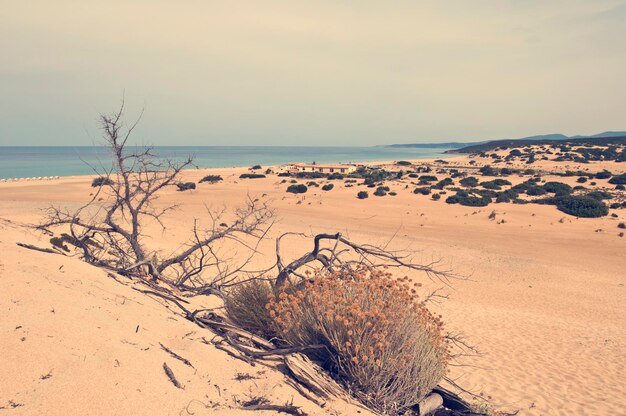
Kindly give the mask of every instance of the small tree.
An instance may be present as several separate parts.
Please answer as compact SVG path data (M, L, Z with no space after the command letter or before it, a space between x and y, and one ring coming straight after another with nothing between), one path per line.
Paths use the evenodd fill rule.
M193 223L190 238L177 253L161 258L157 250L147 247L144 222L151 219L157 221L165 230L164 216L168 211L176 209L177 205L160 208L154 205L159 196L167 187L176 185L183 169L192 166L193 158L189 157L179 161L157 159L152 147L140 147L130 151L126 145L139 120L128 127L123 121L124 103L118 111L109 115L101 115L100 123L105 143L110 148L112 160L110 169L102 175L103 184L87 203L76 211L70 211L55 207L49 208L39 229L46 230L61 226L69 226L68 241L80 250L85 261L114 271L124 275L147 276L154 280L161 279L188 290L197 291L210 291L227 284L246 271L246 267L255 251L255 243L243 242L246 237L259 242L271 225L272 211L265 205L249 199L246 206L232 213L234 217L229 226L221 227L223 211L214 212L207 210L209 225L201 228L195 219ZM212 246L226 240L235 241L251 251L238 264L228 264L219 258Z

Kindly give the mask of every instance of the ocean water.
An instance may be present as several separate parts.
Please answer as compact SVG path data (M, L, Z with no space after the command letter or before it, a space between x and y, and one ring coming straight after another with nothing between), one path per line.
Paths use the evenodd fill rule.
M443 154L446 148L398 148L377 146L373 147L307 147L285 146L268 147L244 146L156 146L155 151L159 157L177 159L191 155L195 156L195 165L201 168L211 168L262 165L275 165L290 162L359 162L383 160L442 158L450 155ZM93 167L103 166L110 167L108 148L103 147L0 147L0 179L48 176L67 176L93 174Z

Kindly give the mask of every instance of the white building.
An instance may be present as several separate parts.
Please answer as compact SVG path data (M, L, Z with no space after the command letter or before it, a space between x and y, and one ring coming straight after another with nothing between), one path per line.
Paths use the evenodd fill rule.
M356 171L357 166L349 164L320 164L312 163L314 164L296 163L289 163L284 165L280 166L280 171L283 172L293 173L304 172L313 172L329 174L332 173L338 173L345 174L350 173Z

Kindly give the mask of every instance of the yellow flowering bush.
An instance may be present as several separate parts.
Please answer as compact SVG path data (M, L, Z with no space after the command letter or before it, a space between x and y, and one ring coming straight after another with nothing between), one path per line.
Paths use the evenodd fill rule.
M434 316L419 299L414 288L409 287L408 278L395 279L387 272L376 269L363 268L356 271L345 271L330 273L321 273L300 285L287 288L271 298L266 307L273 324L273 332L287 343L296 346L323 345L327 348L314 350L311 354L322 363L360 399L366 404L379 411L393 414L419 401L433 389L445 374L449 354L442 327L441 317Z

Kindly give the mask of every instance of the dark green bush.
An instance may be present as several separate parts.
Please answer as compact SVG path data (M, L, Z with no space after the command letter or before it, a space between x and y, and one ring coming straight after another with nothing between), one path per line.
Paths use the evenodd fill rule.
M445 178L437 183L436 185L432 186L433 189L437 189L441 190L445 188L443 187L449 186L454 184L453 180L450 178Z
M462 186L469 187L473 187L478 186L479 181L478 180L476 177L470 177L472 176L461 179L459 182Z
M91 184L92 187L99 187L103 186L108 185L108 186L113 185L114 182L109 178L107 177L96 177L98 178L94 178Z
M547 182L542 186L546 192L553 193L557 196L563 196L571 194L572 190L572 187L564 183L558 182Z
M618 190L626 190L626 186L622 184L617 184L619 185L616 185L615 189Z
M289 193L300 194L306 193L308 189L306 185L302 184L293 184L295 185L290 185L285 191Z
M587 192L586 196L602 201L603 200L612 198L612 194L609 193L605 191L593 191L588 193Z
M264 178L267 176L263 174L255 174L245 173L247 174L242 174L238 177L241 179L253 179Z
M417 187L412 193L424 195L428 195L431 193L431 189L428 187Z
M583 176L582 176L577 179L578 184L579 183L584 183L588 181L588 178Z
M196 184L192 182L180 182L182 183L177 183L176 186L178 187L178 191L184 191L189 190L196 189Z
M298 178L317 179L324 178L325 174L318 172L298 172L296 175L297 179Z
M480 185L486 189L499 190L501 189L501 186L510 185L512 183L508 181L503 179L495 179L490 181L481 182Z
M486 206L491 202L491 198L487 196L476 195L463 191L458 191L456 195L450 196L444 201L449 204L458 204L466 206Z
M199 180L199 183L209 182L210 183L214 183L220 181L224 180L223 179L220 175L208 175Z
M487 165L480 168L479 171L483 176L497 176L497 171L490 166L491 165Z
M374 193L375 196L385 196L390 189L388 186L379 186Z
M342 180L344 179L344 175L334 172L336 173L331 173L327 178L327 179L332 180Z
M440 200L441 196L440 194L433 194L431 198L436 201L439 200Z
M437 177L432 175L423 175L419 177L420 182L426 183L430 182L437 181Z
M334 188L334 184L331 183L323 185L321 189L324 191L329 191L333 189Z
M358 191L357 198L360 199L365 199L369 196L367 191L360 191L359 193Z
M498 203L507 203L512 201L518 198L519 194L516 192L512 190L507 190L497 194L496 201Z
M530 196L538 196L546 194L547 192L543 187L537 186L528 186L526 189L526 194Z
M260 165L255 165L250 169L255 170L262 169L262 166Z
M611 184L620 185L626 185L626 173L622 174L613 176L608 182Z
M592 218L606 216L608 213L608 208L602 201L586 196L567 196L565 197L557 198L556 205L559 210L567 214L574 216L586 218Z
M611 177L612 175L612 173L608 171L605 170L597 173L596 172L595 178L598 179L607 179Z
M412 165L412 163L408 161L403 161L403 160L401 161L397 161L396 164L402 166L408 166Z

